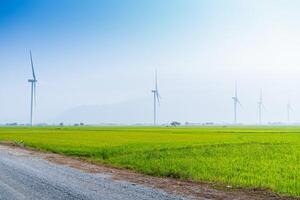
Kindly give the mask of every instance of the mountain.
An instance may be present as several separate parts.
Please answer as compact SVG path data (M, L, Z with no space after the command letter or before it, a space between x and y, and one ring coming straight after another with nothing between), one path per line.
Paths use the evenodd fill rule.
M89 124L113 123L120 124L125 124L148 123L152 123L152 103L142 100L136 100L134 101L130 101L113 104L105 105L87 105L79 106L69 109L65 111L55 118L54 122L61 122L69 124L72 123L77 123L81 122Z

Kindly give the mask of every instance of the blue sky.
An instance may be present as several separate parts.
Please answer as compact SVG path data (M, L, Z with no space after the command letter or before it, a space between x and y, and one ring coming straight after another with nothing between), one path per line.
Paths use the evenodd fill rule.
M232 122L232 97L234 80L239 81L240 95L243 107L239 114L240 121L252 123L257 122L257 105L259 90L263 88L267 110L264 117L265 121L285 121L285 107L288 99L296 103L300 98L296 87L299 83L298 77L300 73L299 44L299 15L300 2L293 0L284 1L280 0L247 1L195 0L106 0L0 0L0 96L1 102L0 123L16 121L23 122L28 121L29 99L29 86L26 82L30 77L29 48L33 51L38 79L38 96L37 121L42 122L75 121L68 120L67 115L60 117L62 113L84 106L99 106L99 112L107 105L119 107L129 107L136 102L140 107L135 110L145 110L136 117L118 119L113 117L121 114L114 110L109 119L95 116L86 122L112 121L125 123L144 122L151 122L153 75L156 68L159 72L160 87L163 98L160 110L160 122L167 122L173 120L201 122L209 121L224 122ZM124 109L122 115L131 115L132 111ZM294 106L294 120L297 120L297 105Z

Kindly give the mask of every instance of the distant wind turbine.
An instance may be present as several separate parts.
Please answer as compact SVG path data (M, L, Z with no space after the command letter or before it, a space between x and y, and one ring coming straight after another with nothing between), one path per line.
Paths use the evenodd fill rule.
M262 109L265 108L263 103L262 90L261 88L260 93L260 95L258 103L259 117L259 124L262 124Z
M238 103L241 107L241 104L237 94L237 82L235 82L235 95L236 96L232 97L234 105L234 122L236 125L237 121L237 111Z
M292 107L289 99L287 106L287 119L289 124L290 120L290 114L292 110Z
M158 90L158 84L157 71L155 71L155 89L153 90L152 91L154 98L154 120L153 118L154 122L153 121L155 127L157 124L157 104L161 103L160 102L161 97Z
M30 125L33 126L34 115L36 104L36 85L37 81L35 72L34 67L32 55L31 50L30 53L30 57L32 73L32 79L29 79L28 81L31 85L31 100L30 117Z

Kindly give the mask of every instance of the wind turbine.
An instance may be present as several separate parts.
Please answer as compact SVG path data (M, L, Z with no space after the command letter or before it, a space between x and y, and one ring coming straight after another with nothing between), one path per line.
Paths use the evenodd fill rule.
M237 82L235 82L235 95L236 96L232 97L234 105L234 122L236 125L237 121L237 111L238 103L241 107L241 104L237 94Z
M158 84L157 75L157 71L155 71L155 89L153 90L152 91L154 99L154 126L156 126L157 122L157 104L160 104L160 101L161 97L158 90Z
M290 113L292 110L291 104L289 99L287 106L287 119L289 124L290 120Z
M32 79L29 79L28 81L31 85L31 100L30 117L30 125L33 126L34 113L36 105L36 85L37 81L34 68L33 60L31 50L30 51L30 57L32 73Z
M264 107L262 93L262 88L260 91L260 95L258 103L259 117L259 124L262 124L262 110Z

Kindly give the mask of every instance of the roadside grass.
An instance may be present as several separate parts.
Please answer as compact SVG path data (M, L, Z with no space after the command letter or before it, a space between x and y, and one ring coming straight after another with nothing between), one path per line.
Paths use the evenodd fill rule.
M278 193L293 196L300 196L300 127L242 127L176 128L130 127L74 127L12 128L0 128L0 141L11 141L42 150L73 156L81 157L98 162L135 170L150 175L198 181L214 182L235 187L244 187L266 189L270 189Z

